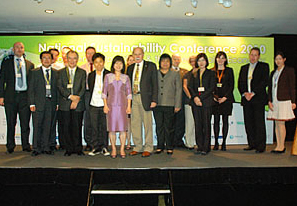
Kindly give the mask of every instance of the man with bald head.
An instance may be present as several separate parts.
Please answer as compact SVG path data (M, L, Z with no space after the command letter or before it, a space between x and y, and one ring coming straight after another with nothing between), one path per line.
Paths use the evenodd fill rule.
M0 105L5 107L5 111L7 124L7 153L13 153L15 148L15 129L17 118L17 114L19 115L21 130L21 135L22 147L23 151L31 152L29 141L29 136L30 130L29 126L30 116L30 110L27 98L28 81L28 77L30 70L34 69L34 65L30 61L26 60L24 55L25 49L23 42L16 42L13 47L14 55L9 56L4 59L1 65L0 76Z
M132 94L133 92L132 101L131 126L133 141L135 146L133 150L130 155L142 154L142 157L149 157L153 150L152 118L152 109L157 106L158 92L158 85L157 70L156 65L152 62L147 61L143 60L144 55L143 48L138 47L133 50L133 54L135 61L135 63L129 66L127 70L127 73L130 78L131 82ZM142 125L144 125L145 135L145 143L143 146L142 129Z
M182 101L182 106L180 110L176 114L175 112L174 123L174 135L173 133L174 139L174 146L177 147L185 148L184 141L183 143L183 139L185 132L185 114L184 107L186 95L183 90ZM189 71L187 70L179 67L179 66L181 62L181 56L178 54L173 54L172 57L172 67L174 70L179 71L181 79L183 79L184 75Z

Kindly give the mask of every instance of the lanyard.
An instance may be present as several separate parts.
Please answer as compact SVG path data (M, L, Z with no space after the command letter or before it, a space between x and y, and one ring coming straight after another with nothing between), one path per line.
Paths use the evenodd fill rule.
M46 81L47 85L49 85L50 84L51 74L49 69L48 74L49 74L49 78L48 79L45 73L44 76L44 77Z
M202 80L203 74L205 70L201 73L201 69L199 69L199 76L200 80L199 84L200 82L200 87L204 86L202 84Z
M68 67L67 66L66 71L69 84L72 84L72 80L70 76L70 73L68 72L70 72ZM76 71L74 69L73 73ZM74 77L74 73L73 75L72 73L73 77Z
M223 69L220 75L219 74L219 70L217 70L217 73L218 83L221 83L221 80L223 76L224 72L224 71Z

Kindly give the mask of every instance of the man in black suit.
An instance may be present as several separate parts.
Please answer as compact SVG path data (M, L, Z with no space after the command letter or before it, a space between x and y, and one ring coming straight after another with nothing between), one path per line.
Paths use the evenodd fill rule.
M135 63L129 66L127 73L130 78L131 82L131 87L133 91L132 103L131 126L132 131L133 141L135 145L134 149L129 155L136 155L142 152L142 157L149 157L153 149L152 119L152 108L156 107L158 100L158 85L157 70L156 66L153 62L143 61L144 54L143 49L138 47L133 50L133 55L135 59ZM145 143L143 146L142 129L142 124L144 125L145 131Z
M66 151L64 155L69 157L72 153L76 153L79 155L85 155L82 151L82 128L83 112L85 109L84 96L86 88L86 71L76 66L79 57L77 52L73 51L69 51L67 54L67 58L68 66L63 69L59 71L58 85L58 89L60 93L59 105L59 109L61 112L61 116L63 124L63 135L65 142Z
M29 77L28 99L33 119L33 149L32 156L37 156L43 152L47 154L53 154L53 151L50 149L52 141L51 140L51 129L55 123L55 115L57 108L57 102L58 98L57 89L57 71L51 68L51 65L53 56L50 52L46 51L40 54L40 58L42 66L35 69L30 72Z
M88 155L93 156L101 153L105 156L109 156L110 154L107 149L108 147L108 136L106 120L106 115L103 110L104 106L104 102L102 98L102 93L105 75L111 72L104 68L105 58L104 54L99 53L95 53L92 58L92 62L94 63L94 68L95 70L89 73L88 80L88 84L90 92L90 96L88 104L89 104L90 118L89 120L91 124L92 132L91 140L90 142L93 149Z
M256 48L252 48L249 55L250 63L243 66L241 68L238 81L238 88L241 95L242 96L241 103L243 107L245 127L247 135L248 147L243 150L251 150L255 149L257 153L261 153L265 151L266 147L266 139L265 116L265 106L267 103L267 95L266 88L268 84L269 76L269 64L259 61L260 56L260 52L259 48L254 47Z
M5 107L5 111L7 124L7 143L6 145L8 154L14 152L15 144L15 138L14 140L16 122L17 118L17 114L19 114L21 130L21 135L22 147L23 151L31 152L29 141L29 137L30 129L29 125L30 117L30 111L27 98L27 87L28 77L30 70L34 69L34 65L30 61L26 60L24 54L25 49L22 42L16 42L13 47L14 55L10 56L3 60L1 65L0 76L0 105Z

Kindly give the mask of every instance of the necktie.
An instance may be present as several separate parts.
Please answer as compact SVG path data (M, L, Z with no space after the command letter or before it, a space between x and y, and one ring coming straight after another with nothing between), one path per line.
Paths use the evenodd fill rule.
M49 71L51 70L47 69L46 70L46 84L49 85L50 84L50 80ZM46 97L50 97L51 95L51 90L50 89L46 89Z
M71 82L73 85L73 71L74 70L70 69L70 76Z
M19 74L18 78L17 79L17 83L20 88L23 86L23 77L22 72L21 59L19 58L17 58L17 74Z
M136 68L134 80L133 87L133 94L137 94L139 89L138 90L139 86L139 64L137 64L137 68Z
M93 69L93 63L90 63L90 70L92 73Z

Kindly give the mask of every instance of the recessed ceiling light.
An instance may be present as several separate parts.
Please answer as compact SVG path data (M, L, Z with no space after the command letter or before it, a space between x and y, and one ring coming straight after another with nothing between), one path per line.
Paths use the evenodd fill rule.
M186 12L185 15L189 17L193 16L195 14L192 12Z
M46 8L45 13L52 14L54 13L54 10L47 9Z

